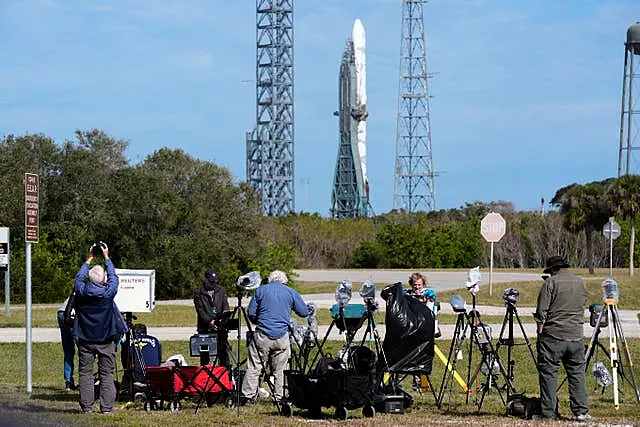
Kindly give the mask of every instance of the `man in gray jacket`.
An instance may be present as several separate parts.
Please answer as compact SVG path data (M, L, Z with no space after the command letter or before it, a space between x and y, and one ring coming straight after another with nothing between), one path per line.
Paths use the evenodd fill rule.
M556 392L558 371L561 362L567 375L571 410L578 421L590 420L585 383L585 369L583 328L584 320L584 312L587 296L584 280L576 276L568 271L569 264L560 256L552 256L546 262L544 273L550 275L545 281L540 291L534 316L537 324L537 343L541 409L543 419L552 419L557 417L556 408Z

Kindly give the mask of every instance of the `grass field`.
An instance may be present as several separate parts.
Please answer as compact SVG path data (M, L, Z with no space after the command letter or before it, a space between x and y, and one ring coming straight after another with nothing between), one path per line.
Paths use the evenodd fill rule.
M138 405L118 403L110 416L98 414L79 414L77 392L65 393L62 388L62 351L59 343L35 343L33 347L33 391L29 395L25 390L24 344L0 344L0 357L9 362L0 373L0 413L5 421L14 418L24 424L77 425L133 425L137 426L158 425L267 425L292 426L310 422L324 424L331 423L346 424L332 420L334 408L324 408L321 420L309 420L307 411L295 407L293 418L280 417L268 399L262 399L258 404L240 408L240 414L234 409L228 409L221 405L200 408L198 414L194 414L195 401L182 400L182 410L176 413L165 411L146 412ZM477 395L470 394L471 404L465 405L465 395L453 380L453 386L444 392L443 407L438 410L430 391L420 395L413 391L414 403L403 415L378 414L374 419L364 419L359 409L350 411L349 425L492 425L496 426L519 425L535 425L533 421L521 421L503 416L505 409L496 390L486 395L480 412L474 404ZM634 425L640 424L640 408L629 385L625 383L620 410L614 411L610 386L604 394L589 392L590 412L599 422ZM537 375L534 364L525 345L514 347L514 384L518 391L537 396ZM188 342L168 342L163 345L163 355L177 354L188 355ZM434 358L431 382L438 392L443 380L443 364ZM562 415L569 416L568 397L565 385L559 394ZM467 378L467 359L458 362L456 367L463 378ZM631 355L640 353L640 340L630 340ZM446 356L449 350L448 341L438 341L438 346ZM324 349L336 354L340 343L331 343ZM595 384L592 374L587 375L587 390L592 390ZM472 389L480 386L485 378L480 374ZM197 359L187 357L189 364L197 364ZM560 425L573 423L555 422L544 425ZM507 359L503 349L501 356L505 364ZM473 370L478 362L476 349ZM505 383L499 378L498 387ZM625 367L628 377L631 372Z

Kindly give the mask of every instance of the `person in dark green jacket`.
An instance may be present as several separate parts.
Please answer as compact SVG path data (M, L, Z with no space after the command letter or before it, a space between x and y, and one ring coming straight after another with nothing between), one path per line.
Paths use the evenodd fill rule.
M558 418L556 391L558 373L561 362L567 375L571 410L578 421L590 420L585 382L585 368L583 328L587 292L584 280L568 271L569 265L562 256L552 256L546 262L545 274L549 274L544 283L538 296L536 310L534 317L537 324L537 344L541 410L543 419Z

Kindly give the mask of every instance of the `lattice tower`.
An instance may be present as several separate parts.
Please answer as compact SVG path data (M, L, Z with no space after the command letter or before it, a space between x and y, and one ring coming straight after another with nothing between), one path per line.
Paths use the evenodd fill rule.
M402 0L402 11L401 51L396 146L396 155L394 189L394 208L411 212L435 209L435 193L432 154L431 131L427 66L423 11L424 0Z
M293 24L293 0L257 0L256 38L257 42L256 57L256 124L254 130L247 134L246 142L247 156L247 181L259 195L264 215L281 216L295 211L294 174L294 107Z

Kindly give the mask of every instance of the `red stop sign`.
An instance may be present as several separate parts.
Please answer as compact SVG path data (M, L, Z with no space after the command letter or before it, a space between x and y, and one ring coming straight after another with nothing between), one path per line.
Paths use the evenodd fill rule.
M506 223L503 217L499 213L491 212L484 217L481 222L481 234L487 242L497 242L505 235L506 229Z

